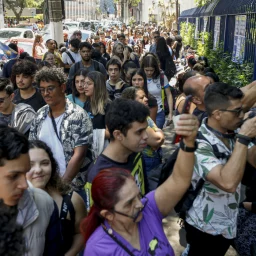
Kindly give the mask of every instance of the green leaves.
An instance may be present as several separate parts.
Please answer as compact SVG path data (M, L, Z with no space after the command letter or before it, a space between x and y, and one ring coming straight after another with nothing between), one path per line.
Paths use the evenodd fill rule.
M195 0L195 4L200 7L210 3L212 0Z
M203 211L203 219L206 224L208 224L211 219L213 216L214 212L214 208L211 209L209 213L208 212L208 205L207 203Z
M229 208L234 210L238 207L237 203L230 203L232 204L228 204L228 206Z

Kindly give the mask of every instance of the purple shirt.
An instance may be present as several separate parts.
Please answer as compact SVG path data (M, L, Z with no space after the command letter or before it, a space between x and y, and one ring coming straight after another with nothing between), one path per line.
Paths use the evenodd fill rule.
M114 231L113 232L119 241L124 245L136 256L156 255L159 256L174 256L174 252L167 239L163 229L162 222L163 217L158 208L156 204L155 197L155 191L152 191L145 196L148 198L148 203L143 211L143 218L138 224L139 229L140 241L141 250L136 249L131 246L124 238ZM84 254L84 256L108 256L112 255L123 256L128 256L127 252L119 245L105 232L100 225L91 236L87 242ZM109 226L105 220L105 224L108 228ZM141 201L144 204L145 199Z

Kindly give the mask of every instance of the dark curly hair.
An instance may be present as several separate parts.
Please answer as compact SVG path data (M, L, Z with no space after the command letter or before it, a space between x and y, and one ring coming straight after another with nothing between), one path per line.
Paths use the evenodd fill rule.
M59 191L62 195L67 194L71 189L71 187L63 182L60 177L58 164L57 163L50 148L51 147L46 146L48 145L42 141L38 140L33 140L29 142L29 149L34 149L36 148L44 150L47 154L50 160L51 164L51 176L48 183L46 185L46 190L53 189L55 189Z
M13 64L11 76L11 81L13 84L15 88L17 88L16 81L16 75L18 75L22 74L28 76L34 76L36 73L38 69L37 65L29 60L27 59L19 59L19 61L18 59L14 65Z
M29 147L29 143L26 137L15 129L7 126L5 125L0 125L0 166L4 166L5 162L5 160L13 160L19 158L21 154L25 154L28 153Z
M25 242L22 235L23 231L22 227L16 223L16 222L18 211L17 207L9 207L4 204L3 200L0 200L0 255L16 256L20 256L24 255L25 251Z
M120 130L126 137L128 131L132 125L133 122L138 122L142 123L146 121L147 117L150 115L149 110L149 108L138 102L133 100L123 99L116 99L116 100L112 102L106 116L106 126L107 126L110 133L110 137L113 141L114 138L113 133L116 130Z

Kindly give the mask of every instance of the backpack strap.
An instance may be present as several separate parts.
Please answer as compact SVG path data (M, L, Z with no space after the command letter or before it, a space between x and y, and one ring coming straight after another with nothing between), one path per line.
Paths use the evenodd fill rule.
M66 53L69 57L70 59L73 63L74 65L75 61L73 57L69 51L66 52Z
M219 150L216 144L211 144L203 134L199 131L197 135L197 139L206 141L209 145L210 144L213 149L213 152L216 157L216 158L221 159L228 159L230 158L230 154L229 156L228 154L219 152Z
M160 77L161 91L162 105L164 111L164 101L166 96L165 95L165 94L164 85L165 87L164 82L164 76L165 76L163 71L160 72Z
M63 195L63 199L60 212L60 218L61 220L65 220L67 217L68 212L70 213L70 217L72 222L75 222L75 210L73 204L71 200L73 193L73 191L71 191L71 192L65 195Z

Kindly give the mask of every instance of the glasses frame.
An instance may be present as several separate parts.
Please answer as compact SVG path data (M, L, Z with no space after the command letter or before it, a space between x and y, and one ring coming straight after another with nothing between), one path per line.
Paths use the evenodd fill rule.
M238 109L231 110L227 109L219 109L219 111L227 112L234 113L235 113L236 116L239 117L241 113L242 111L243 113L243 108L241 107Z
M0 103L4 103L6 99L7 99L12 95L9 95L3 98L0 98Z

